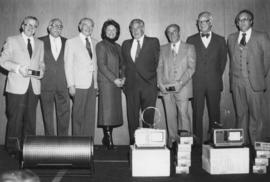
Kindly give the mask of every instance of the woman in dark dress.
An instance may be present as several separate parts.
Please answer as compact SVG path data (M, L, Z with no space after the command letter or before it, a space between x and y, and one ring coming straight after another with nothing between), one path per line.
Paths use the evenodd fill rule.
M103 128L104 136L102 140L103 145L108 149L112 149L114 148L113 144L112 133L113 128L123 125L122 107L121 94L121 88L124 84L125 80L123 73L124 66L123 65L121 53L121 49L120 45L115 42L119 39L120 31L120 27L118 23L113 20L107 20L103 25L101 34L102 40L96 45L96 49L98 70L99 101L98 102L98 126Z

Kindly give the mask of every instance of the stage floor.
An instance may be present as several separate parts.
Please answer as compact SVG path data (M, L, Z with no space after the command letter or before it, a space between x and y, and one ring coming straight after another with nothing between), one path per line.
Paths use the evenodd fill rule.
M179 174L174 175L170 177L159 177L154 178L150 177L132 177L131 172L129 160L129 146L117 146L116 150L109 151L105 150L102 146L95 146L94 155L94 159L95 173L90 175L86 170L68 170L64 169L58 170L46 170L44 169L36 171L39 175L42 182L92 182L90 181L97 182L147 182L151 181L156 182L178 182L182 181L189 182L226 182L230 181L235 182L255 182L253 181L262 182L269 182L270 177L269 166L267 174L245 174L223 175L211 175L204 171L201 166L201 147L193 147L192 152L192 162L190 170L190 174L183 175ZM0 172L1 174L6 171L18 169L20 164L15 159L10 157L4 149L3 145L0 149Z

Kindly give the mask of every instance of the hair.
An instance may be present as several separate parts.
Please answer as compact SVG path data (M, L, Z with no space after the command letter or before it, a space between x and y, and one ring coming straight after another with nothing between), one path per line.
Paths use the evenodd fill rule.
M111 41L113 42L117 41L120 35L120 26L117 22L112 19L107 19L109 20L105 21L102 27L101 36L102 39L106 39ZM106 36L106 30L109 25L110 27L110 25L114 26L116 29L116 35L114 39L111 39Z
M50 33L50 28L53 24L56 20L57 21L61 22L61 24L63 24L62 20L58 18L54 18L50 20L47 28L47 32Z
M36 21L36 25L38 26L39 25L39 21L36 17L32 16L26 16L21 23L20 27L19 31L20 30L21 33L23 31L23 27L21 27L25 24L26 20L27 20L31 19Z
M172 27L178 28L177 29L179 33L180 31L180 26L176 24L171 24L167 26L165 30L166 35L168 30L168 29Z
M204 11L202 12L198 15L197 23L198 25L198 21L199 22L201 17L206 16L207 16L212 27L213 17L212 13L211 13L207 11Z
M81 32L82 25L83 21L91 21L91 22L94 27L94 22L91 18L86 17L82 18L79 22L78 27L79 32Z
M130 22L129 27L130 32L131 30L131 29L133 25L133 24L137 23L143 26L144 28L145 25L143 20L139 19L134 19Z
M40 182L40 180L38 176L33 172L32 171L27 169L28 170L19 170L7 172L2 174L1 177L1 182Z
M235 23L238 28L238 26L239 18L242 13L245 13L249 15L250 16L250 20L253 22L251 22L251 26L253 26L254 19L254 15L253 14L250 10L244 9L245 10L241 10L236 16L235 19Z

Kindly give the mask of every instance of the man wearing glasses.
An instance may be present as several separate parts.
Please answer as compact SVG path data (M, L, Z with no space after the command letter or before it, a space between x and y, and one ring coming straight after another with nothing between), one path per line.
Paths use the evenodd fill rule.
M95 128L96 99L97 87L97 67L95 47L98 41L92 37L92 33L94 29L94 21L91 19L86 17L81 19L78 25L78 28L80 32L78 36L67 40L65 48L64 56L65 68L65 72L67 80L67 86L69 90L69 94L73 97L72 124L72 136L89 136L94 138Z
M49 21L48 29L49 35L40 38L44 43L44 61L46 68L43 79L41 81L41 104L44 122L44 128L46 136L51 136L55 135L54 128L54 104L55 106L56 115L57 123L57 136L67 136L68 134L70 115L70 102L66 80L64 68L64 53L66 38L62 37L61 34L63 27L62 21L58 18L55 18Z
M260 140L262 131L263 117L262 109L263 94L266 89L266 79L270 66L270 41L269 36L265 33L259 32L253 29L254 18L253 13L248 10L241 10L235 18L235 23L239 31L228 36L228 47L230 59L230 84L236 111L236 127L244 129L244 134L245 144L254 145L255 140Z
M40 93L40 80L43 76L45 68L43 60L44 51L43 42L34 37L39 23L38 18L31 16L26 16L22 22L20 28L21 34L14 36L8 37L4 45L0 60L0 65L9 72L7 78L6 92L7 110L6 108L8 121L7 126L6 145L7 149L10 154L18 151L14 151L15 145L19 149L24 137L28 135L36 135L36 109L38 101L38 96Z
M207 123L203 122L203 117L205 102L205 98L208 111L209 119L209 123L208 136L207 140L209 141L211 138L211 133L213 128L220 126L220 104L221 92L223 88L223 84L222 77L226 64L227 58L227 53L226 42L224 38L212 32L213 20L213 15L209 12L203 12L198 15L197 25L200 33L191 36L187 39L187 43L193 44L195 46L196 54L196 67L195 72L193 76L193 131L195 135L195 142L199 144L203 143L203 129Z

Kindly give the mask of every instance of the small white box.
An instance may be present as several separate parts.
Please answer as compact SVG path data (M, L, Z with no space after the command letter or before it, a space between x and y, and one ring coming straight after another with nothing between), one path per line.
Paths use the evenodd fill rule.
M150 148L144 149L138 149L133 146L130 147L131 157L131 162L132 176L135 177L155 177L170 176L170 153L169 149L165 148L157 149L148 149Z
M256 157L263 158L270 158L270 151L257 150L256 153Z
M181 159L187 159L191 160L191 152L179 151L178 150L177 156L178 160Z
M178 144L178 151L185 152L191 152L191 145L187 144Z
M242 174L249 173L249 148L245 147L241 148L213 148L212 146L208 145L203 145L202 154L202 168L211 174Z
M185 144L192 145L193 143L193 137L191 136L188 137L184 137L180 136L180 144Z
M176 174L189 174L189 167L176 166Z
M191 165L191 160L189 159L178 159L177 161L177 165L183 167L190 167Z
M261 166L253 165L253 173L262 174L266 174L267 171L266 166Z
M255 165L258 166L268 166L269 162L268 163L268 158L260 158L256 157L255 160Z

